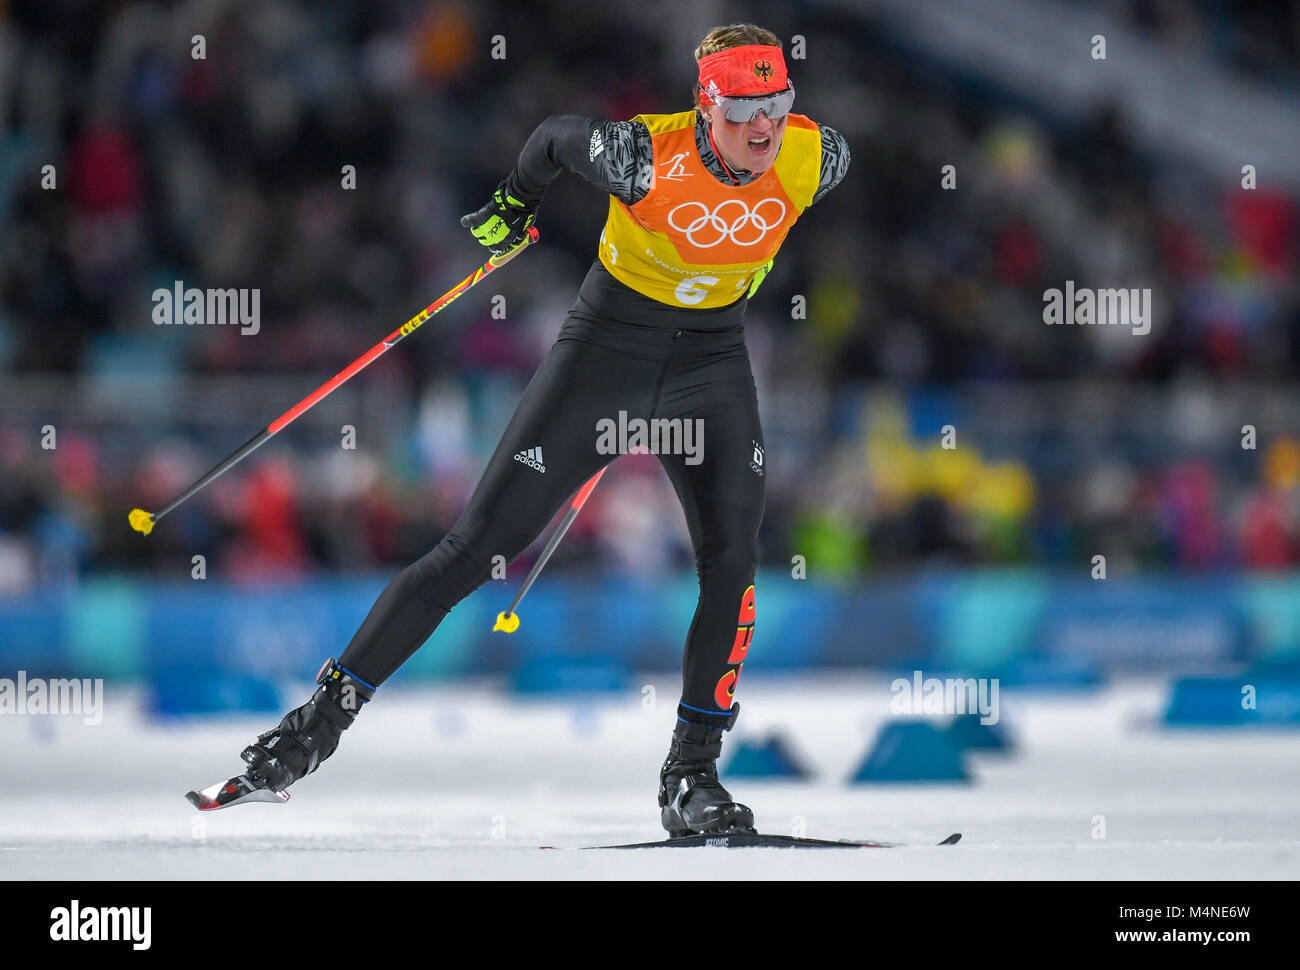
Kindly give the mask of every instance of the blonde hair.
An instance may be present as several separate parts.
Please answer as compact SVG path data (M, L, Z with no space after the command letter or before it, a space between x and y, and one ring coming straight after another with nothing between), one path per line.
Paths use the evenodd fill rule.
M694 51L694 57L697 62L705 56L735 47L755 44L782 47L782 42L774 33L752 24L735 24L714 28L704 37Z
M756 44L783 47L782 41L772 32L753 24L733 24L712 28L695 48L694 57L697 63L704 57L730 48ZM692 98L694 106L697 110L703 110L699 97L699 89L697 84L693 89Z

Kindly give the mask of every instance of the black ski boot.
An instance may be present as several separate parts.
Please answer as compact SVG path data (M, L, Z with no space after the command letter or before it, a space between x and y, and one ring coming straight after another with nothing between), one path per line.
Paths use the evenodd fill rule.
M280 793L302 777L315 771L321 762L334 753L343 731L350 727L362 705L373 697L375 690L343 670L332 657L324 664L315 681L320 686L308 702L285 716L276 728L261 735L240 754L249 767L247 776L257 788L265 787Z
M736 803L719 781L715 763L721 750L722 734L734 725L739 711L739 703L734 703L728 720L703 723L685 720L685 715L695 713L681 708L668 755L661 770L659 801L661 808L661 823L671 838L692 834L720 834L754 832L752 811L747 807Z

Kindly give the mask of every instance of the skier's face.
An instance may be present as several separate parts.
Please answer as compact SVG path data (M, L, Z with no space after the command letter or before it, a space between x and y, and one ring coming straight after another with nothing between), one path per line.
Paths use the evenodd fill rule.
M720 107L716 104L703 106L712 129L714 142L729 168L747 170L756 174L764 172L773 165L780 148L787 119L784 115L775 121L770 120L765 113L759 112L748 122L736 123L726 120Z

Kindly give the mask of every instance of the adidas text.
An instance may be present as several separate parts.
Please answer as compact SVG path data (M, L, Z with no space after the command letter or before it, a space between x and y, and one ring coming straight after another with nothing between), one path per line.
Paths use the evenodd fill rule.
M543 460L542 451L540 447L535 447L524 450L514 455L514 460L523 464L544 474L546 470Z

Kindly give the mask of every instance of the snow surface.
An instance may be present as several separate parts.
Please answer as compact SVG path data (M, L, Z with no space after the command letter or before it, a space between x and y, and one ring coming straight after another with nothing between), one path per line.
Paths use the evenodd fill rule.
M777 679L746 678L742 718L726 744L779 728L816 777L808 783L729 781L731 793L754 809L761 831L791 833L802 816L805 835L905 841L917 846L890 850L671 849L631 852L538 851L540 845L563 847L659 839L656 780L673 722L677 683L654 679L658 707L646 708L640 684L625 695L520 701L486 684L382 691L322 770L295 785L286 805L255 805L199 816L182 796L239 771L238 750L277 717L244 715L177 722L152 722L141 716L138 691L108 686L104 723L92 727L73 717L0 716L0 879L440 879L764 879L1295 879L1300 871L1300 733L1166 730L1154 727L1168 685L1134 681L1087 694L1001 694L1002 721L1020 742L1015 756L971 756L975 781L968 785L853 786L844 783L889 715L887 680L857 673ZM965 834L958 847L931 845L955 830ZM303 686L287 695L292 707L310 694ZM1106 838L1092 837L1102 815Z

